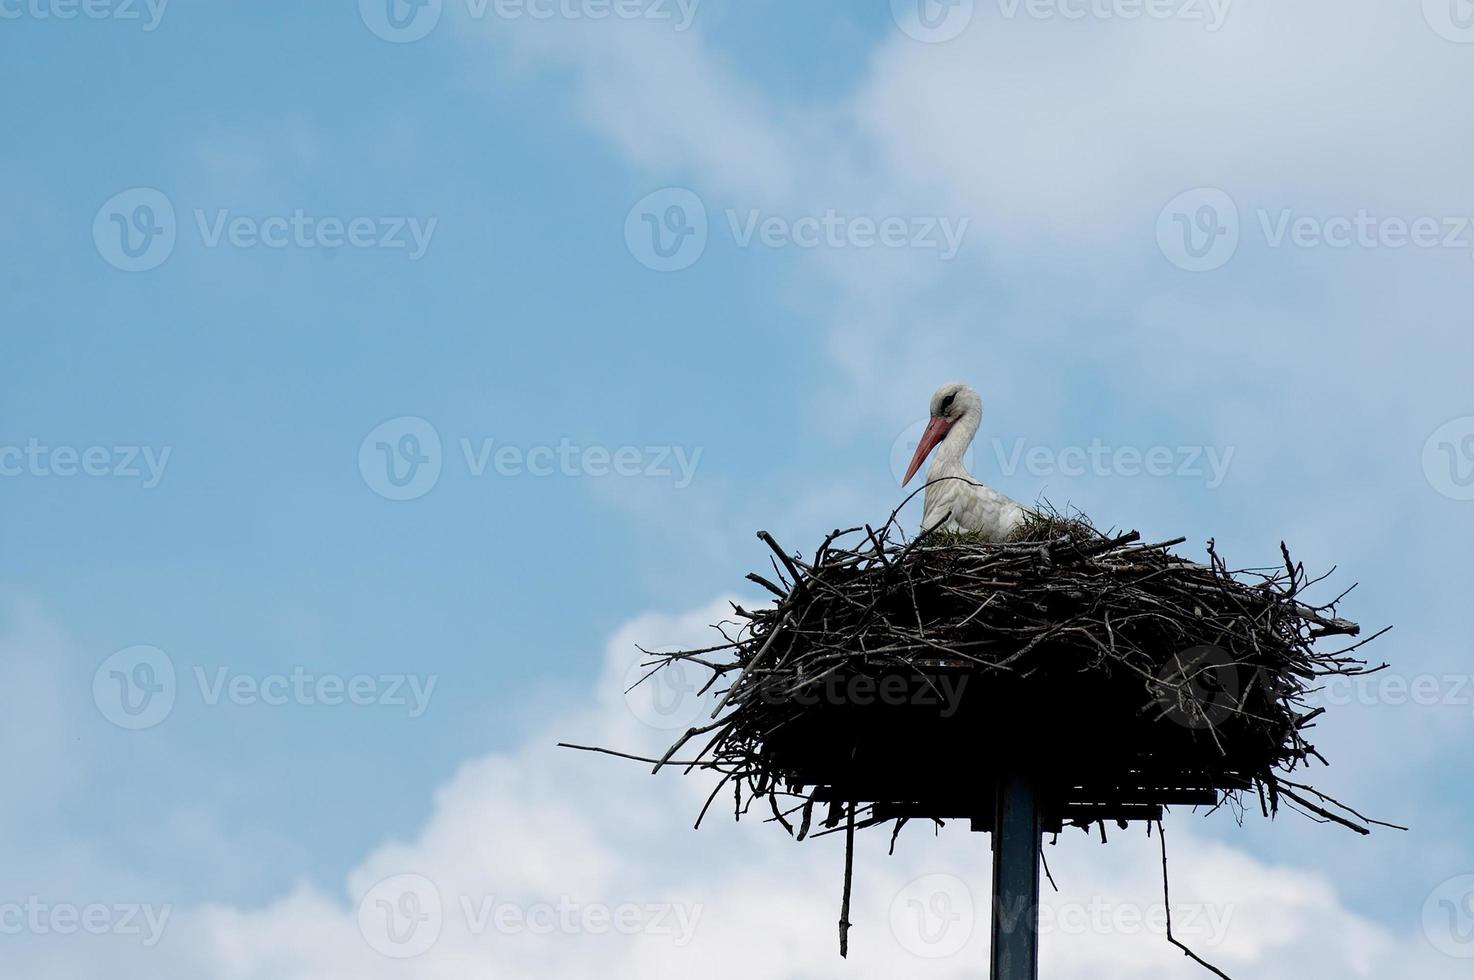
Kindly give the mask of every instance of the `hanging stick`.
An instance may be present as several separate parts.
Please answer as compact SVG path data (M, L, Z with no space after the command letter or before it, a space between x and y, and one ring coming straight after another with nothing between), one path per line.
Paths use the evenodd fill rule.
M850 802L846 831L846 848L842 903L839 926L840 956L847 959L848 947L848 933L851 926L849 919L852 885L855 820L855 802Z
M1164 830L1160 821L1157 821L1157 828L1162 857L1164 905L1166 910L1166 919L1167 939L1171 944L1179 949L1188 957L1223 980L1233 980L1229 976L1197 955L1194 951L1174 937L1172 929L1171 911L1165 838Z

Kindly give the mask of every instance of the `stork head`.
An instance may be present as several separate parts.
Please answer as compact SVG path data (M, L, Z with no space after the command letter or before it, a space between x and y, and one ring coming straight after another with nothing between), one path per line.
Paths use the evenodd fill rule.
M973 388L959 382L950 382L943 385L933 394L930 404L930 419L902 481L903 486L909 482L935 447L942 442L957 423L970 416L975 425L982 412L981 400Z

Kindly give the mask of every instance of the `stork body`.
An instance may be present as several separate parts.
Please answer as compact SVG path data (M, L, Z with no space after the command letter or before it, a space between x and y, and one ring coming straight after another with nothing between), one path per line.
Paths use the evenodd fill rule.
M1005 541L1024 521L1027 512L1017 502L975 479L965 468L963 456L975 437L981 422L982 406L980 398L972 388L959 383L949 383L938 389L931 399L930 420L903 481L907 483L934 448L935 454L926 475L922 525L923 532L939 525L943 531L971 533L991 541Z

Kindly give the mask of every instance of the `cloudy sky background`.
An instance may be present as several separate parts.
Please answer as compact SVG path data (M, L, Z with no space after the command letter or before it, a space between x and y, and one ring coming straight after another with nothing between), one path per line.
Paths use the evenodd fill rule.
M755 529L807 549L830 527L883 519L900 500L894 461L937 383L956 377L978 386L987 408L974 469L1016 498L1045 497L1152 537L1216 538L1231 562L1273 563L1280 540L1354 592L1346 613L1396 630L1374 648L1393 680L1336 693L1321 735L1325 788L1414 830L1362 839L1306 821L1172 814L1173 902L1202 912L1193 944L1238 976L1464 977L1474 959L1468 756L1474 689L1465 617L1474 490L1472 129L1467 125L1474 15L1462 1L970 3L669 2L595 20L596 0L566 0L545 20L521 4L100 4L69 20L60 0L0 3L8 139L0 147L4 383L0 392L0 725L0 944L16 975L271 978L529 976L968 976L986 960L987 841L960 828L864 842L850 961L834 955L840 860L831 840L795 846L776 827L716 819L692 834L702 786L554 749L560 738L652 749L671 736L620 694L637 644L697 644L764 557ZM1077 832L1050 851L1062 924L1042 944L1048 976L1188 977L1197 969L1130 917L1160 903L1156 843L1132 832L1105 846ZM442 904L431 946L414 959L375 920L377 901L428 880ZM251 245L250 230L297 214L368 222L364 246ZM638 915L630 929L490 927L465 909L537 910L559 904ZM251 692L298 671L317 679L373 678L363 705ZM168 669L176 689L138 729L117 698L139 663ZM16 921L10 906L106 910L96 936ZM378 442L428 460L406 488L388 480ZM813 246L791 241L829 213L861 223ZM1146 474L1117 451L1171 450L1170 473ZM120 921L134 905L169 914L157 937ZM864 227L901 219L904 243L863 247ZM101 450L91 477L55 449ZM528 473L569 446L573 466ZM598 457L634 450L626 476ZM1074 467L1096 445L1107 465Z

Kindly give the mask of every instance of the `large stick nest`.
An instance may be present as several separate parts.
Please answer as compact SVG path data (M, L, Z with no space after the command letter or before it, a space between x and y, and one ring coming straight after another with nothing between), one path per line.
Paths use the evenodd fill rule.
M722 776L696 823L729 785L738 819L758 803L797 838L836 831L846 832L844 892L839 925L841 955L846 954L855 830L893 822L891 845L907 821L968 818L974 830L992 830L1001 786L1027 784L1037 801L1042 830L1096 826L1161 821L1164 808L1173 804L1244 810L1247 797L1269 818L1283 805L1365 835L1376 822L1294 777L1323 758L1308 738L1323 709L1311 705L1325 679L1380 671L1358 657L1360 628L1336 613L1345 592L1319 604L1305 595L1316 585L1284 546L1274 567L1230 570L1210 540L1204 564L1172 554L1184 539L1144 544L1137 533L1099 532L1085 520L1049 512L1033 516L1004 544L933 532L902 541L894 523L832 532L807 562L758 532L773 553L771 576L748 575L776 598L766 609L733 608L740 621L717 624L725 642L705 649L650 655L645 682L665 672L676 690L689 689L689 670L705 673L701 691L717 701L710 721L686 731L655 764L713 771ZM1169 916L1167 940L1219 977L1227 976L1173 937Z
M936 532L903 542L894 524L833 532L807 561L759 533L773 551L772 576L749 575L777 601L752 611L734 605L739 621L719 625L725 642L707 649L650 656L651 671L700 669L719 700L711 720L686 732L658 763L720 772L741 817L756 802L800 839L810 833L817 805L823 827L849 829L917 819L971 818L973 829L990 829L995 787L1004 776L1024 777L1038 789L1046 829L1160 819L1164 804L1242 807L1251 798L1267 817L1286 805L1365 834L1373 822L1293 777L1321 757L1307 737L1322 709L1309 706L1324 678L1371 671L1357 656L1359 626L1337 617L1338 600L1312 604L1303 594L1315 583L1281 545L1282 562L1271 568L1230 570L1209 541L1206 564L1185 560L1170 551L1184 539L1144 544L1137 533L1100 533L1083 519L1049 513L1033 519L1007 544Z

